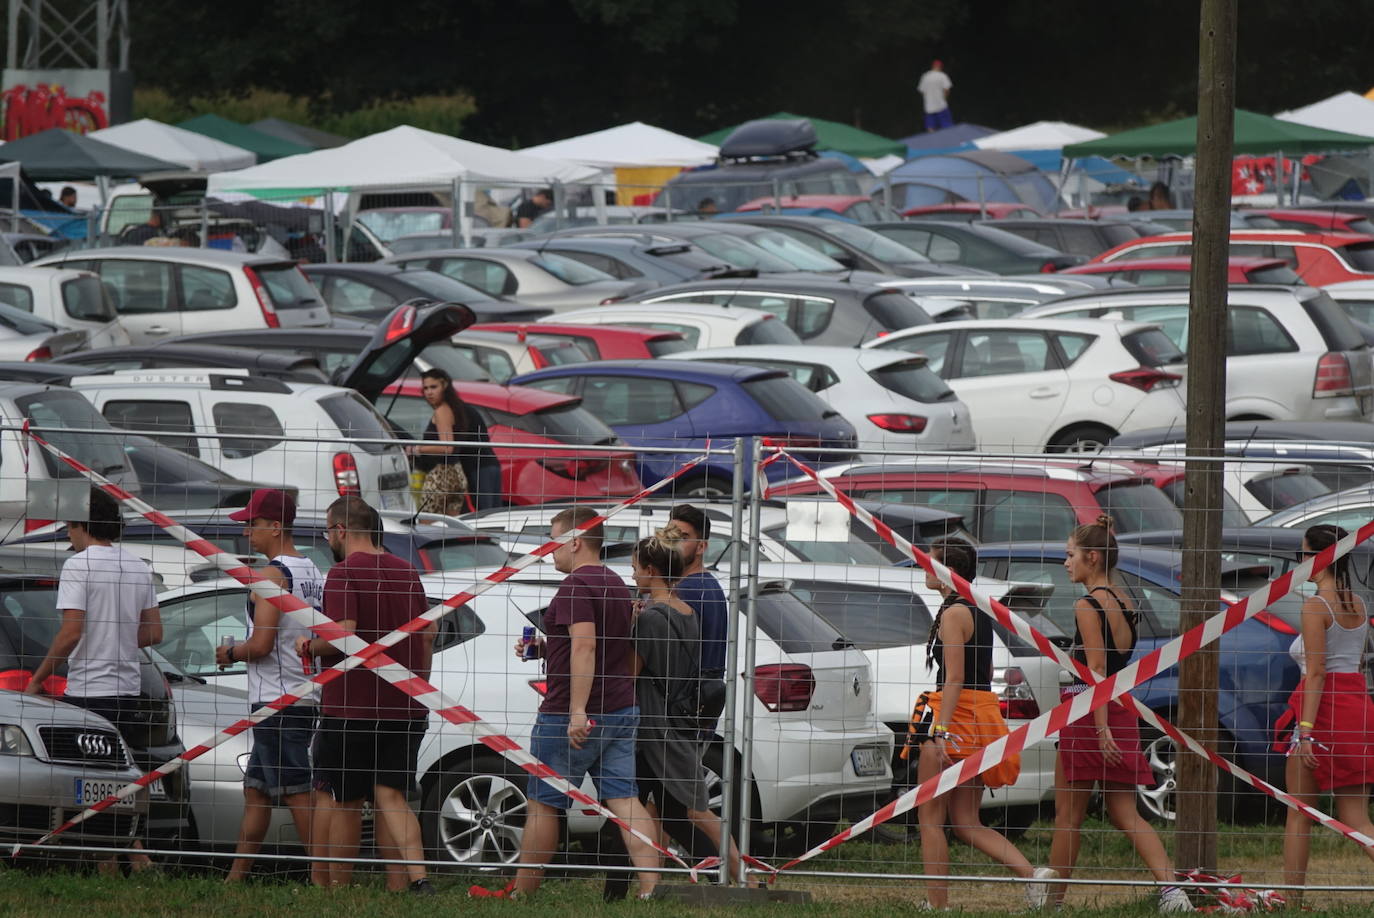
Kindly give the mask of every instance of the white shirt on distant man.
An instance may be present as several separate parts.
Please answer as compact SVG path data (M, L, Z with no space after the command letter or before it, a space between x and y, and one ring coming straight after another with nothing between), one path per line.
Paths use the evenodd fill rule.
M947 93L952 87L952 81L948 75L941 70L932 69L923 74L918 84L918 91L922 94L925 114L933 114L945 110L948 106Z
M76 697L137 696L140 692L140 659L138 638L141 612L158 606L152 573L147 563L117 546L94 544L75 554L64 563L60 577L56 609L77 609L85 612L82 636L68 659L67 694Z

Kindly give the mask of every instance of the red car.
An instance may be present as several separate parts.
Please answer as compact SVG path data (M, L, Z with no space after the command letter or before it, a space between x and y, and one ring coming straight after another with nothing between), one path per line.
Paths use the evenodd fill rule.
M1231 256L1255 256L1283 259L1306 284L1321 286L1342 281L1374 279L1374 236L1348 233L1299 232L1295 230L1271 229L1267 230L1231 230ZM1192 248L1191 232L1177 232L1130 240L1089 259L1090 264L1178 255L1190 255Z
M498 331L570 341L586 353L593 360L644 359L692 349L681 332L612 325L583 325L541 322L537 323L483 323L470 327L474 331Z
M963 222L984 219L1025 218L1038 218L1044 216L1034 208L1024 204L1004 202L986 202L981 205L977 202L950 202L941 204L916 207L903 211L903 217L922 219L933 219Z
M1365 214L1345 212L1335 209L1307 209L1293 208L1269 209L1247 208L1238 212L1245 218L1255 215L1272 223L1279 228L1296 229L1305 232L1331 232L1354 233L1374 236L1374 225Z
M756 198L737 207L736 212L758 211L784 213L805 210L825 210L832 211L848 219L863 223L876 222L888 218L890 211L881 211L870 197L859 195L819 194L788 195L777 199L771 196Z
M1106 275L1143 286L1189 284L1191 257L1186 255L1122 260L1106 263L1080 265L1061 270L1061 274L1089 274ZM1301 278L1282 258L1232 257L1228 259L1228 283L1301 284Z
M615 432L581 406L581 398L525 387L455 380L454 388L465 403L480 410L488 426L489 439L494 443L549 444L549 449L530 449L496 445L492 448L501 465L503 493L508 504L520 505L572 499L597 500L636 494L642 487L635 470L634 453L616 448L623 445ZM422 396L420 380L410 377L386 387L377 407L393 423L418 440L433 412ZM558 445L603 445L610 448L598 452L559 450Z
M1182 515L1168 495L1153 483L1159 468L1113 460L1110 468L1097 468L1092 461L1079 462L1032 459L970 459L854 466L829 478L836 486L858 499L920 505L961 515L969 531L980 541L1035 541L1066 538L1078 524L1094 522L1102 512L1112 515L1118 532L1182 528ZM768 498L822 492L809 478L795 478L768 489Z

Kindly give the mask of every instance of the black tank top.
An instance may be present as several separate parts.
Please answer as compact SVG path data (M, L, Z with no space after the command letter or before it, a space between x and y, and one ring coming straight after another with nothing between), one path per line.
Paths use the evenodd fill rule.
M1099 586L1090 591L1083 597L1097 612L1104 639L1106 659L1106 675L1110 676L1120 671L1130 662L1138 637L1138 612L1134 609L1110 586ZM1099 591L1107 591L1115 598L1122 611L1129 628L1130 636L1130 645L1124 649L1116 649L1113 633L1109 626L1106 611L1092 594ZM1072 657L1086 666L1087 662L1081 632L1076 628L1073 642Z
M990 617L971 607L974 626L973 634L964 646L964 689L990 691L992 674L993 623ZM943 643L937 629L931 649L937 664L937 685L943 689L945 683L945 669ZM967 601L957 594L953 594L944 600L937 615L937 622L950 606L957 604L967 605Z

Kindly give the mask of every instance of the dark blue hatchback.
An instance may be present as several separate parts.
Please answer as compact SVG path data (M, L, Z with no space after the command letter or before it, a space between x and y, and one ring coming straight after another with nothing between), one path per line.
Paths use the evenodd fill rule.
M699 361L628 360L578 364L549 368L513 378L510 383L581 396L583 406L606 423L629 445L643 447L676 447L683 452L642 455L638 458L638 474L647 484L661 479L696 456L709 440L713 448L732 448L736 438L760 436L765 444L791 447L801 460L820 465L850 460L851 456L826 452L856 446L855 429L817 396L783 371ZM675 493L698 496L730 494L733 475L729 456L712 456L674 489ZM765 470L770 482L794 475L794 468L778 461ZM752 486L751 473L746 471L745 487Z

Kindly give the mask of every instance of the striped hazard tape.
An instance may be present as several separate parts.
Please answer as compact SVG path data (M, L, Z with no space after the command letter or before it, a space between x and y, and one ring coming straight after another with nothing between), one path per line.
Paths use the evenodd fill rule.
M694 880L697 872L674 853L626 823L519 746L515 741L491 728L478 715L448 698L443 692L386 656L384 651L544 557L579 534L673 482L705 459L705 454L683 464L673 474L645 488L596 517L535 549L515 563L501 568L463 593L457 594L371 644L340 628L331 620L240 561L105 478L31 430L26 430L27 436L124 505L134 510L267 600L346 655L345 659L199 744L76 815L35 842L15 845L11 852L16 856L24 847L41 845L175 770L282 709L316 693L319 688L362 664L450 722L470 728L483 744L587 808L603 816L689 870Z
M890 544L911 556L921 567L1048 656L1073 671L1092 687L908 792L875 813L777 869L780 873L950 790L1001 762L1004 758L1056 734L1063 727L1112 700L1119 700L1139 717L1240 780L1364 846L1374 846L1374 839L1307 805L1216 754L1163 719L1127 692L1289 594L1294 588L1374 534L1374 520L1189 631L1105 679L1072 658L999 601L978 592L967 581L898 534L821 475L781 449L772 458L783 456L854 516L862 521Z

